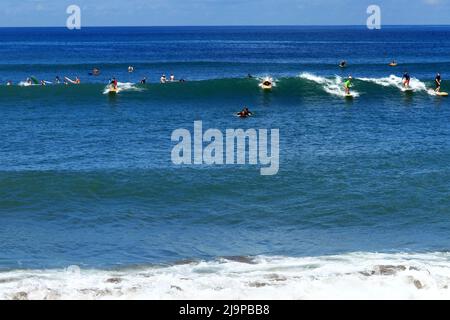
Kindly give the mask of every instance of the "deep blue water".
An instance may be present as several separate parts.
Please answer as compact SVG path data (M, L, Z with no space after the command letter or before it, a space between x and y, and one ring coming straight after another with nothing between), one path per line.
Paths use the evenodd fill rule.
M187 28L86 28L79 31L60 29L0 29L0 269L65 267L71 265L102 267L170 263L186 259L212 259L216 257L254 255L314 256L352 252L429 252L450 250L450 99L430 95L424 88L432 88L435 72L441 72L444 80L443 91L450 91L446 78L450 76L450 27L387 27L378 32L359 27L234 27ZM263 177L256 166L223 166L179 167L171 164L171 131L180 128L192 129L195 120L202 120L204 128L263 128L280 130L280 172L277 176ZM32 75L41 80L53 81L56 76L81 77L81 86L56 85L23 87L16 84ZM103 94L105 84L113 75L123 82L137 83L145 75L149 82L146 86L136 85L114 97ZM407 69L417 81L414 94L405 93L385 79L391 75L400 76ZM354 89L360 95L351 101L329 91L341 87L338 79L351 73L356 79ZM246 79L248 73L256 77L269 75L277 79L277 87L270 92L262 92L256 79ZM246 104L256 115L244 121L232 115ZM157 84L162 73L186 79L185 83ZM99 77L87 75L94 66L102 69ZM336 66L342 58L350 63L344 71ZM386 66L393 58L401 64L396 68ZM126 72L129 65L136 66L133 74ZM4 86L11 79L15 86Z

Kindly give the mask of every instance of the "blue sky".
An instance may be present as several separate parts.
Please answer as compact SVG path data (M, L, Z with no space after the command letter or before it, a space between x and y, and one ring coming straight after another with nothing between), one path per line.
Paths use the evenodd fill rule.
M366 10L369 4L378 4L382 10L382 24L450 24L450 0L298 0L106 0L1 0L0 11L0 27L31 26L64 26L67 18L66 9L68 5L77 4L82 8L82 26L119 26L186 25L343 25L365 24L367 17Z

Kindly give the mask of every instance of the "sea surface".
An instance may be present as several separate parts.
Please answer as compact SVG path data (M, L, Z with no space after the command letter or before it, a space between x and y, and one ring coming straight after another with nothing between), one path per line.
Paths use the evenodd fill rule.
M443 91L450 91L450 26L401 27L368 30L363 27L203 27L87 28L75 32L60 28L0 28L0 299L245 299L450 298L450 98L434 95L434 77L439 71L443 78ZM193 131L194 121L203 121L203 129L280 129L280 172L275 176L261 176L258 165L177 166L171 162L171 131L182 128ZM354 76L353 99L344 99L343 81L350 75ZM413 92L404 92L400 82L404 71L411 73ZM110 78L117 77L121 92L110 96L105 90ZM81 85L54 84L55 76L81 79ZM269 92L258 87L264 77L272 77L276 86ZM28 86L24 80L31 76L48 82L46 86ZM234 115L246 105L255 115L243 120ZM159 84L161 74L187 81ZM94 67L101 70L100 76L88 75ZM347 69L337 67L341 59L348 61ZM394 68L387 65L394 59L400 64ZM131 74L127 70L131 64L136 70ZM148 84L138 84L146 76Z

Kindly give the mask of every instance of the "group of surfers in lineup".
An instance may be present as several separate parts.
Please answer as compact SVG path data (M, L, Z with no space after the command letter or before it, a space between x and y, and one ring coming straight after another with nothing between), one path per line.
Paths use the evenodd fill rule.
M63 83L67 85L70 83L73 84L80 84L81 80L77 77L73 80L66 77L62 80L58 75L55 79L54 83L58 84ZM353 85L353 77L350 75L344 82L345 95L351 98L351 88ZM177 82L185 82L184 78L177 81L172 73L168 79L164 73L160 79L160 83ZM402 79L403 86L406 90L410 89L410 85L411 77L408 72L404 72ZM441 89L442 79L440 73L438 73L435 78L435 91L437 94L441 94ZM114 76L109 82L110 90L113 93L118 91L118 81ZM25 80L28 85L38 84L45 85L50 82L43 80L39 82L38 80L32 77ZM261 84L262 89L272 89L273 84L271 79L265 78ZM245 108L237 115L246 117L252 114ZM100 69L94 68L88 75L96 76L100 75ZM348 65L346 61L342 61L338 64L340 68L346 68ZM389 66L395 67L399 64L394 60L389 63ZM129 65L128 70L129 74L134 72L134 67ZM145 76L140 82L140 84L147 84L147 79ZM11 80L7 82L8 87L13 84ZM254 78L249 73L248 78Z
M26 85L40 85L44 86L48 84L63 84L67 85L72 84L81 84L81 81L79 77L77 77L73 80L65 76L63 80L58 76L56 76L54 82L44 80L38 81L35 77L30 77L25 80ZM177 81L173 73L168 79L164 73L160 79L160 83L164 84L170 82L185 82L184 78ZM117 90L118 86L118 81L114 76L109 82L110 88ZM99 68L93 68L91 72L88 73L88 75L93 76L99 76L101 72ZM147 84L147 78L145 77L140 80L140 84ZM129 65L128 70L129 74L134 72L134 67ZM8 86L12 86L13 84L12 80L8 80L6 84Z
M411 78L410 74L406 71L405 71L402 78L402 83L405 90L411 89L410 84ZM344 84L344 88L346 96L351 96L350 88L354 85L352 83L353 79L351 75L345 80ZM442 79L440 73L437 73L437 74L435 78L435 91L438 95L439 94L441 93L441 89ZM339 67L344 68L348 67L347 66L347 62L345 61L341 61L339 65ZM398 65L396 61L392 59L392 62L388 64L390 65L388 66L395 67ZM447 93L442 93L445 94Z

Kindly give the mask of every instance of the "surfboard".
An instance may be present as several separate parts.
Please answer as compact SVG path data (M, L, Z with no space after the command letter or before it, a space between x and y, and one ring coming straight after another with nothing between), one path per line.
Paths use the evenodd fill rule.
M355 97L351 94L345 94L345 98L352 98Z
M395 63L396 64L391 63L390 62L389 66L394 67L395 67L399 64Z
M450 95L446 92L436 92L436 95L441 96L447 96Z
M117 88L110 87L108 91L109 94L117 94L119 91L119 89Z
M272 89L272 85L266 85L262 84L261 87L263 90L271 90Z
M65 80L73 84L77 84L75 83L77 82L67 77L64 77Z
M39 84L39 80L35 77L34 76L30 77L30 78L34 85L35 84Z

